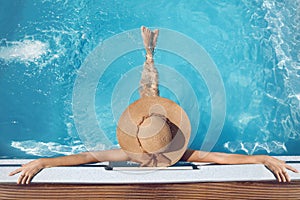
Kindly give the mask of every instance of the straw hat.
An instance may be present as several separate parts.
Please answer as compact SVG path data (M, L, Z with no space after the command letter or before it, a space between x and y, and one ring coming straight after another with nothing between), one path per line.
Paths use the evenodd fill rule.
M142 164L142 166L169 166L175 164L183 155L187 148L190 136L191 128L190 122L188 116L182 108L174 102L168 99L157 96L153 97L144 97L136 101L127 107L127 108L120 117L117 129L117 137L121 147L133 161L136 161Z

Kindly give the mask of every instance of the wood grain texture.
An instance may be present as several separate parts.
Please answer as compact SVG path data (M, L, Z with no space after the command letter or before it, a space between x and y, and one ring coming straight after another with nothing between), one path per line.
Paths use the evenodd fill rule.
M218 182L196 183L168 184L124 184L120 185L68 184L56 184L42 183L27 185L6 184L0 183L0 199L224 199L300 199L300 181L296 181L289 183L265 182Z

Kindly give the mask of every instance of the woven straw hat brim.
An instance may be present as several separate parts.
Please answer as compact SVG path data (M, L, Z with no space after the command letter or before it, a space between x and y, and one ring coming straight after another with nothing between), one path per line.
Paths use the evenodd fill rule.
M146 163L149 158L140 146L139 141L137 137L138 125L144 117L154 114L165 116L172 124L170 128L172 129L173 138L168 147L158 158L157 163L153 164L156 166L167 166L175 164L183 155L187 148L188 143L190 138L191 128L190 122L188 117L184 110L180 106L174 102L168 99L160 97L144 97L129 105L120 117L117 129L117 136L119 143L121 147L128 155L132 160L142 163Z

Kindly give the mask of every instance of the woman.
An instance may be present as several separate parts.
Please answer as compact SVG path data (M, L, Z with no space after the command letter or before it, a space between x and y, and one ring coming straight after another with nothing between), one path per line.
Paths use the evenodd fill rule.
M264 164L267 168L273 172L279 182L289 182L290 178L287 172L289 170L298 173L298 170L286 164L285 162L269 156L263 155L253 155L255 156L222 153L198 151L189 149L185 151L187 140L182 147L183 151L179 150L183 153L175 155L176 159L169 160L170 157L164 155L165 152L158 152L154 153L142 146L139 137L137 140L139 143L138 149L142 150L143 155L152 155L148 157L146 156L146 163L139 158L128 154L128 149L124 148L121 143L120 145L123 149L118 149L95 152L86 152L74 155L65 156L54 158L43 158L32 161L15 170L8 175L12 176L19 173L21 173L17 182L19 184L29 184L34 176L43 169L46 168L61 166L71 166L90 163L110 161L133 161L141 163L142 166L152 165L153 166L158 166L158 164L171 164L179 159L182 161L191 162L200 162L222 164ZM149 97L158 98L159 93L158 88L158 76L157 71L154 65L153 54L158 34L158 30L152 31L145 27L142 27L141 30L146 51L146 60L144 64L144 70L142 74L140 94L143 100ZM118 136L124 133L118 129L117 132ZM125 143L129 143L127 139ZM130 144L127 148L131 148Z

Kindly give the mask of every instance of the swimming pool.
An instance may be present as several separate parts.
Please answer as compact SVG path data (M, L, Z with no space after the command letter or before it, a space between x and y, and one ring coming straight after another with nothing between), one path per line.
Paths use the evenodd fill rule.
M299 1L270 1L266 0L244 1L237 0L223 1L162 1L154 3L147 1L94 1L74 0L10 1L0 0L0 129L1 138L0 158L30 158L70 154L88 150L113 148L118 145L115 132L118 115L128 104L138 98L137 85L144 58L144 52L139 46L140 38L135 38L137 29L142 25L159 28L161 32L155 57L161 76L160 94L177 102L184 108L191 119L193 132L190 148L207 150L207 144L217 151L251 154L266 153L276 155L299 155L300 133L300 98L299 75L300 5ZM95 117L97 122L88 121L81 130L80 126L88 119L85 115L74 115L74 91L85 66L89 65L88 58L94 60L104 44L109 44L108 55L115 56L123 43L113 43L123 36L135 41L136 46L121 54L106 66L99 66L103 71L97 82L94 98ZM179 52L184 42L195 44L199 51L199 60L208 61L209 70L214 69L215 76L206 73L205 68L198 69L184 52ZM219 90L210 90L212 81L219 86ZM98 128L102 130L106 137L97 134ZM87 90L94 88L87 83ZM219 98L225 101L213 101ZM127 92L131 86L133 91ZM99 137L91 137L92 133ZM177 49L179 54L174 53ZM172 44L174 49L170 50Z

